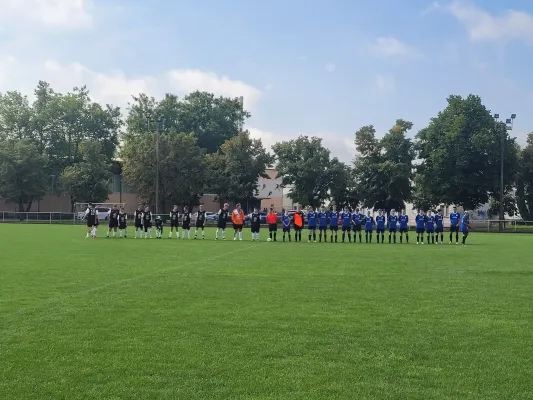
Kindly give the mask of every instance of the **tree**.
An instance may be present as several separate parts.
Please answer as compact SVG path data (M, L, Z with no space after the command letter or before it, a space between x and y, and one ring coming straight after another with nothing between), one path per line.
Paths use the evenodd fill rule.
M192 205L198 204L198 199L203 193L205 182L205 163L204 152L197 144L197 140L194 134L178 133L172 130L160 134L159 175L160 205L163 210L171 204ZM139 197L146 202L154 204L155 200L156 178L156 133L141 135L126 135L121 155L123 162L122 169L125 181L134 187Z
M277 164L278 178L282 178L282 182L284 186L292 186L288 196L296 203L310 205L315 208L323 204L325 200L330 198L329 190L333 181L332 164L330 157L330 151L322 146L322 139L315 137L300 136L293 140L277 143L272 147L277 160Z
M45 170L47 159L40 155L37 147L29 139L8 139L0 143L0 197L8 202L17 204L19 211L30 211L33 202L42 199L46 192L47 176Z
M439 203L460 205L468 209L474 209L487 202L490 196L499 197L499 189L501 137L504 136L504 170L505 192L512 190L516 171L517 150L514 139L509 137L505 124L496 123L478 96L470 95L466 98L459 96L449 96L447 107L431 120L429 126L418 132L416 146L421 163L417 170L419 187L428 198Z
M134 135L142 135L149 131L155 130L157 121L163 120L166 128L178 132L194 133L197 138L198 145L209 153L217 152L221 145L227 140L239 134L244 121L250 117L250 113L243 109L238 98L216 97L210 93L197 91L185 96L181 101L176 95L168 94L160 101L156 101L155 98L142 94L133 98L133 102L129 106L126 124L128 133Z
M507 193L504 197L504 212L508 215L512 217L516 215L518 211L516 199L515 195L511 193ZM500 211L500 197L491 197L489 200L489 205L488 214L491 216L498 216Z
M268 177L265 171L267 167L273 163L274 159L264 148L260 139L252 139L248 132L243 132L224 142L217 153L207 155L208 171L208 185L211 192L217 193L217 199L221 201L245 201L253 198L257 190L259 177Z
M375 136L375 130L373 126L366 126L357 131L355 135L356 148L358 152L355 163L355 174L357 178L357 188L365 207L383 209L388 212L392 209L398 210L403 208L406 200L412 198L412 188L414 151L412 141L404 136L412 127L412 123L399 119L384 137L379 141Z
M527 140L527 144L525 148L521 150L519 157L519 164L516 182L516 198L518 211L523 220L531 221L533 218L533 133L529 133Z
M349 166L342 162L341 162L334 158L331 162L330 168L331 174L331 181L329 191L332 202L340 209L347 207L356 208L360 202L357 191L354 170Z
M110 180L112 175L110 171L111 166L104 152L101 144L96 141L85 141L80 143L79 150L81 154L81 160L73 165L65 167L60 178L62 186L65 192L69 194L71 198L72 205L76 202L101 202L105 201L110 193Z
M32 111L27 96L23 96L20 92L14 91L3 94L0 93L0 139L32 139L31 130Z

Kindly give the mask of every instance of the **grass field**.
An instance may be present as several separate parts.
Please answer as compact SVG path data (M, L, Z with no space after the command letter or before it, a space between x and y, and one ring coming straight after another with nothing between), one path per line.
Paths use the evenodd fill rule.
M85 239L83 226L0 225L0 399L51 399L308 399L533 399L533 235L471 234L469 246L330 244L155 240Z

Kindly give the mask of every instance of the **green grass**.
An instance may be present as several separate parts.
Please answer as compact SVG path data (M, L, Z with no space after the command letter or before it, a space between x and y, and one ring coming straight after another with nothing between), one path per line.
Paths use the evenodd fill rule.
M330 244L156 240L84 239L84 227L28 225L0 225L0 399L84 399L360 399L533 399L533 281L532 236L472 233L469 246Z

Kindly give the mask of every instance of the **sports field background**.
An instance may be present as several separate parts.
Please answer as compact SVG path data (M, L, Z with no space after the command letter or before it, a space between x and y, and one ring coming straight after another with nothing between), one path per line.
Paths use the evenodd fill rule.
M214 231L208 231L206 240L106 239L86 239L83 226L4 225L0 227L0 399L15 399L287 399L533 399L533 235L471 233L469 246L377 244L285 243L213 241Z

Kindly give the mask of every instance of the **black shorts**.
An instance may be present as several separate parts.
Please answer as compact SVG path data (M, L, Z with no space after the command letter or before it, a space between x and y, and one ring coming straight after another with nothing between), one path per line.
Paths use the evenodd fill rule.
M372 233L373 231L373 229L371 228L369 229L365 228L365 233Z
M122 230L126 229L127 227L128 226L124 223L120 223L122 224L119 224L119 229Z
M458 225L456 226L450 226L450 232L453 232L458 233L459 231L459 227Z
M190 230L190 222L187 222L182 224L182 229L186 230Z
M327 226L319 226L319 231L326 231L327 230Z
M87 227L92 227L96 226L96 222L95 218L88 218L87 221Z
M379 234L381 234L379 233L383 234L385 230L380 228L381 229L376 229L376 233Z
M233 226L234 230L241 231L242 231L243 225L241 224L233 224Z
M342 226L342 232L347 232L351 231L351 227L349 226Z
M251 232L254 233L259 233L260 229L260 224L252 224L251 227Z
M434 229L428 229L425 231L429 234L431 234L435 233L435 230Z
M421 234L425 233L425 228L416 228L416 232L417 234Z
M201 223L196 223L195 226L197 229L204 229L204 224L203 222Z
M277 232L277 224L269 224L269 232Z
M142 229L143 226L142 223L143 222L137 221L135 223L135 228L138 229Z
M179 222L175 220L171 220L170 224L170 228L178 228L179 226Z
M109 228L118 228L118 221L116 220L111 219L110 221L109 219L109 225L108 223Z
M217 227L220 229L226 229L227 223L226 221L218 221Z
M315 227L317 226L313 227L309 227L308 225L308 230L311 231L316 231L317 228Z
M151 228L152 228L152 222L144 222L143 226L145 230Z
M330 226L330 230L333 231L337 232L338 230L338 225L336 226Z
M389 228L389 232L392 233L396 233L397 232L397 228Z
M290 226L283 226L283 232L290 232Z
M360 232L362 230L362 226L360 225L354 225L353 227L353 231L356 232Z
M409 229L408 227L401 227L399 230L400 233L407 233Z
M436 233L443 233L443 231L444 231L442 226L440 227L436 227L435 232Z
M298 232L301 231L302 231L303 227L296 225L294 225L294 230Z

